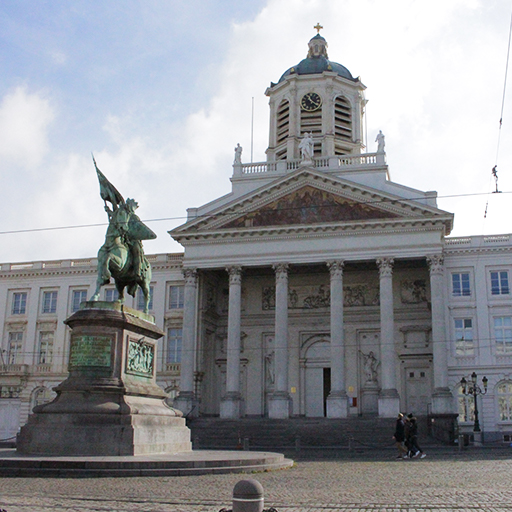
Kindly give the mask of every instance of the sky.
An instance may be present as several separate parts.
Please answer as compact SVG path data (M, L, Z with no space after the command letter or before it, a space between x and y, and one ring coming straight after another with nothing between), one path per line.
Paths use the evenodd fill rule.
M166 232L185 222L187 208L200 206L230 192L234 148L238 142L244 147L243 162L250 162L252 101L254 105L253 162L264 161L268 143L269 111L265 89L286 70L306 57L309 41L318 22L324 27L321 34L328 42L329 59L344 65L366 85L368 152L376 151L375 137L380 129L386 136L387 160L392 181L421 190L437 190L439 207L455 214L453 237L512 233L512 72L505 83L512 0L241 0L1 0L0 5L0 167L1 179L0 263L90 257L95 256L104 239L107 220L91 155L95 156L98 166L123 195L138 200L138 214L158 236L156 240L143 242L147 254L184 250ZM499 194L490 170L497 164Z

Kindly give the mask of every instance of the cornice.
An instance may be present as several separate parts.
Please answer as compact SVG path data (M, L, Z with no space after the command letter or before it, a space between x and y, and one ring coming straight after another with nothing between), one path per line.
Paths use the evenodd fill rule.
M487 247L478 247L456 248L452 248L448 246L444 246L443 251L445 256L456 255L478 254L501 253L510 253L512 250L512 244L507 246Z
M6 271L0 272L0 280L15 279L31 277L47 277L65 275L77 275L92 274L96 272L97 268L96 267L89 269L83 269L67 268L47 270L43 269L31 269L23 271Z
M191 245L203 243L232 243L242 239L248 240L267 241L293 239L304 237L311 238L329 237L334 233L341 236L359 236L385 234L396 234L439 231L443 232L445 227L442 218L432 219L419 218L421 219L400 219L372 221L363 221L341 224L321 224L305 226L298 225L257 228L234 229L211 232L190 233L177 236L176 239L185 245Z

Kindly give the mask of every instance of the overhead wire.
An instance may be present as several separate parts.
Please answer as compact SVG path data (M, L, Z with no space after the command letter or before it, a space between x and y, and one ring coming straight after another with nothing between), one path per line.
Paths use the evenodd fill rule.
M75 229L98 227L104 227L109 225L107 221L102 223L85 224L65 226L58 226L0 231L0 235L16 234ZM416 201L429 199L428 196L422 195L422 196L392 199L388 198L383 198L376 200L359 201L358 204L371 206L386 203L396 204L401 203L406 204L410 201ZM211 213L204 215L198 215L191 220L205 219L204 220L223 217L233 217L251 213L250 211L242 211L238 212L229 211L225 212ZM338 205L313 205L304 206L296 206L284 208L282 207L275 209L276 212L295 210L312 210L318 208L334 208ZM442 199L479 196L488 195L488 192L474 192L476 193L455 194L451 194L440 196L431 196L435 199ZM166 221L186 220L187 216L177 216L175 217L168 217L149 219L143 219L142 222L146 223ZM511 195L512 191L500 191L500 193ZM413 206L422 206L420 204Z
M500 148L503 120L505 100L510 56L510 52L512 37L512 13L511 13L507 51L503 89L501 105L497 143L494 166L491 171L490 181L494 180L495 190L491 193L500 193L498 186L498 161ZM487 216L488 208L488 201L487 199L484 215L484 220Z

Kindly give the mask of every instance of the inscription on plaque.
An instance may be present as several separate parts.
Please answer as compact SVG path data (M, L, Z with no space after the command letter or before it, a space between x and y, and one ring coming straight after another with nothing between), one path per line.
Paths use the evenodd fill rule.
M150 378L153 376L154 354L154 345L143 341L143 339L137 340L132 340L130 339L128 343L126 373L144 376Z
M105 367L107 368L111 366L111 349L112 339L108 336L98 336L84 335L82 336L76 336L72 337L71 342L69 361L69 367Z

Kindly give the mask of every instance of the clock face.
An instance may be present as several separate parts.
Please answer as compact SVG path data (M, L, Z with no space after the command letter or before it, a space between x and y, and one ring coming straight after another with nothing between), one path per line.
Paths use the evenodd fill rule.
M316 93L311 92L304 95L301 100L301 106L303 110L311 112L319 109L322 103L321 97Z

